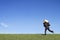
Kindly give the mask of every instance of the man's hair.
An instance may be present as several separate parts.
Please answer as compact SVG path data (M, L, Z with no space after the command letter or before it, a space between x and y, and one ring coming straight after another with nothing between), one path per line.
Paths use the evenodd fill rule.
M45 19L43 22L43 23L46 22L48 23L49 21Z

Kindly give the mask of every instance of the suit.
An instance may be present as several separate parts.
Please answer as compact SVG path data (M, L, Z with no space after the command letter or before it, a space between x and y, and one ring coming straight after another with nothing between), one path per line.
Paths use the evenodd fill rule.
M48 31L53 33L52 29L51 31L49 27L50 26L49 22L44 22L43 24L45 28L45 36L46 34L47 29Z

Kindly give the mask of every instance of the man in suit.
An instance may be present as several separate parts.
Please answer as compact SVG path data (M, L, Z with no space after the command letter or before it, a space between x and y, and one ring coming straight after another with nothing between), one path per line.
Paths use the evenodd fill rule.
M47 29L48 31L54 33L51 29L50 31L49 25L50 27L49 21L45 19L43 23L43 24L45 28L45 36L46 34Z

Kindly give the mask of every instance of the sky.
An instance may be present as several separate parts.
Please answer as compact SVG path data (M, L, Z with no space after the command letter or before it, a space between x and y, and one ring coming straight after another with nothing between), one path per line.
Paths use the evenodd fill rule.
M55 33L59 34L60 32L60 17L59 19L60 15L60 0L0 0L0 33L5 34L5 33L10 34L41 34L42 33L43 35L44 31L43 20L45 19L49 20L51 27L50 25L50 29L54 31L54 33ZM47 33L50 33L48 30Z

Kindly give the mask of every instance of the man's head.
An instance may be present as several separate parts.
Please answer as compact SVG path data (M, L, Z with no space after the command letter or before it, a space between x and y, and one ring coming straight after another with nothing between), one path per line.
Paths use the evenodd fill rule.
M47 22L48 23L49 22L46 18L43 22L43 23Z

